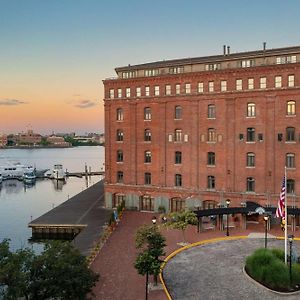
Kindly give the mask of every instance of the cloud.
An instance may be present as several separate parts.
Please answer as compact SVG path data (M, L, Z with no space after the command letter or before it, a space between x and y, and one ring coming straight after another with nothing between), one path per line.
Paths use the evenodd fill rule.
M16 106L18 105L27 104L28 102L22 100L14 99L0 99L0 105L9 106Z
M96 106L97 105L96 101L90 100L78 100L77 102L76 100L74 106L79 108L84 109Z

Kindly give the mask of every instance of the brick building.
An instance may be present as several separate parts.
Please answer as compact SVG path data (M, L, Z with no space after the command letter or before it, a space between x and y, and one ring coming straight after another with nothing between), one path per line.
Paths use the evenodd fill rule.
M8 146L7 145L7 140L8 142L7 138L7 135L1 134L0 135L0 148Z
M168 211L174 211L186 208L207 208L225 205L225 199L230 199L233 206L240 206L249 201L265 206L276 206L284 172L284 167L287 166L287 194L294 204L299 201L300 185L300 173L297 169L300 163L300 120L299 116L300 94L300 46L274 49L266 49L265 44L262 50L230 54L230 48L225 46L221 55L155 62L116 68L117 78L104 80L105 92L104 99L105 105L106 175L105 179L106 203L108 207L115 206L120 200L125 200L126 206L140 210L157 211L163 207Z

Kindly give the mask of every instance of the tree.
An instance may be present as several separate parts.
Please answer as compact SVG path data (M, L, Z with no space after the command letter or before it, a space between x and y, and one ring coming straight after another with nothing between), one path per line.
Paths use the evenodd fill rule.
M184 243L185 243L185 231L189 224L190 225L196 225L198 221L195 213L191 211L184 211L180 212L174 212L170 213L167 217L167 221L164 225L171 228L177 229L182 231Z
M136 248L142 251L139 253L135 262L135 267L138 271L139 274L144 275L146 274L146 289L148 285L148 275L154 275L154 281L157 285L157 277L160 271L160 266L162 262L158 257L165 255L164 248L166 245L165 241L166 241L165 237L160 233L158 227L154 225L152 226L144 225L139 228L136 234Z
M46 244L43 252L39 255L34 254L32 250L26 249L19 250L13 254L9 249L9 242L6 240L0 243L0 283L3 288L4 299L16 299L23 297L28 300L45 300L49 299L80 300L86 299L86 294L89 293L100 276L88 268L86 260L70 243L54 241Z

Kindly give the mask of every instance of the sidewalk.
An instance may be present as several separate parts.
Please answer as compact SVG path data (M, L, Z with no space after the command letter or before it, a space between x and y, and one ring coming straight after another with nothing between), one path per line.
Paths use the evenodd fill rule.
M92 265L92 269L100 274L100 279L93 291L97 300L134 300L145 299L145 277L139 275L134 267L134 262L138 252L135 248L135 235L137 228L144 224L152 224L151 220L154 214L148 213L125 211L122 219L116 230L112 234L96 258ZM226 233L212 230L201 233L197 233L197 226L191 226L186 231L186 241L193 242L219 237L224 237ZM181 247L176 244L183 241L182 231L163 229L162 233L166 238L167 245L165 249L167 254ZM230 236L247 235L253 232L257 232L264 233L264 229L262 225L250 224L247 230L230 229ZM165 300L167 298L163 290L151 291L148 296L148 300ZM268 232L275 236L285 236L279 227ZM300 231L294 233L295 237L300 237Z

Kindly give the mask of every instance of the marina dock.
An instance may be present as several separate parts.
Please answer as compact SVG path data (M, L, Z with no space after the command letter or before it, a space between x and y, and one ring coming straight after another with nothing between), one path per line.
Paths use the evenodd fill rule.
M72 240L76 248L78 248L83 255L89 255L96 241L98 240L105 225L109 220L112 210L105 208L104 197L104 190L103 181L100 181L46 213L40 217L32 221L28 225L28 227L32 228L32 240L51 239L65 239Z

